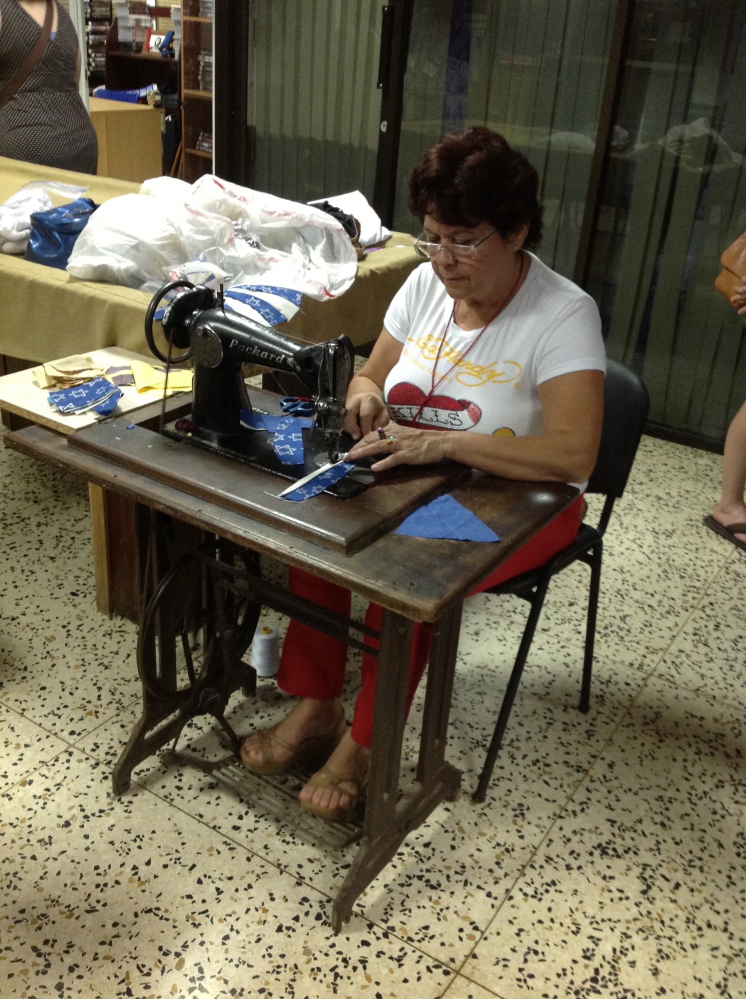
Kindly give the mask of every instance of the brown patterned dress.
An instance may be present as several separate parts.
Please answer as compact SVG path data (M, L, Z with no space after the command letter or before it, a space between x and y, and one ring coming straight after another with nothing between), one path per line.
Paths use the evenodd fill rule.
M54 37L50 39L43 55L15 95L0 111L0 155L43 165L95 174L98 154L96 134L78 91L76 69L79 47L76 33L67 11L57 4L58 22ZM30 15L14 0L0 0L0 91L33 47L42 29Z

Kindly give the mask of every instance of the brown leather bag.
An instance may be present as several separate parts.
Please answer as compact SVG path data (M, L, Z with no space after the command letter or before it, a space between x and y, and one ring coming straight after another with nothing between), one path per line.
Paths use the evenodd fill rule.
M715 287L729 302L737 286L746 281L746 233L743 233L724 251L720 258L723 269L715 280Z

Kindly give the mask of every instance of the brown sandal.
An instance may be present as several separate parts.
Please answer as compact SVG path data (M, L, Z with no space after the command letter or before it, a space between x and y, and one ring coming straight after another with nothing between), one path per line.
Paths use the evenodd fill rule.
M348 775L340 775L328 768L324 768L312 776L307 783L305 787L314 787L335 788L342 784L350 784L355 788L354 792L344 790L339 793L347 794L350 799L349 803L346 807L326 808L303 800L299 802L302 809L331 822L346 822L353 814L368 778L359 779Z
M746 543L734 536L741 533L746 534L746 523L732 523L728 525L722 525L711 516L706 516L703 521L703 524L720 536L725 538L740 549L746 551Z
M277 725L265 730L257 730L242 743L240 751L241 762L251 771L263 775L276 775L282 773L295 764L326 760L335 749L346 729L346 722L343 714L339 726L334 733L321 736L309 737L297 745L292 745L276 734ZM256 735L261 755L261 761L257 762L245 752L246 744L251 737ZM290 756L284 760L277 760L272 751L272 743L290 751Z

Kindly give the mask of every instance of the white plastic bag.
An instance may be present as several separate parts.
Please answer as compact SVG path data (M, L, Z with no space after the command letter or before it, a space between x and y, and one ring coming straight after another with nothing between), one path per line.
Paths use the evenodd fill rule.
M102 281L138 288L151 277L160 277L167 267L177 265L185 261L179 217L184 210L177 204L138 194L127 194L104 202L92 216L76 241L66 269L76 277L87 280Z
M191 190L191 185L180 179L167 176L160 176L143 182L138 193L163 200L176 201L183 205Z
M252 282L265 281L269 284L292 288L321 301L337 297L349 288L356 276L357 255L342 225L322 210L226 182L213 175L204 175L194 185L185 203L184 238L189 260L203 253L205 259L222 267L230 274ZM209 233L222 224L230 224L232 231L229 237L216 240L212 247L208 247Z
M78 278L106 281L137 287L161 278L175 266L197 260L216 265L227 273L226 285L239 278L249 284L261 283L293 289L322 301L332 299L346 291L357 274L357 255L342 226L328 214L318 209L225 182L212 175L204 175L191 187L166 177L144 182L140 194L125 195L103 203L76 242L67 269Z

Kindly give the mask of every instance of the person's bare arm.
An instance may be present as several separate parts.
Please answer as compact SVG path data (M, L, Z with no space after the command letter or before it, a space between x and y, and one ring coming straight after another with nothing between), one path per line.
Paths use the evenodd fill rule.
M368 434L353 447L347 456L351 459L380 455L382 459L371 466L377 472L401 464L422 464L450 459L491 474L526 481L586 481L594 468L600 439L603 404L603 372L586 370L562 375L541 384L538 389L545 429L540 434L521 437L506 437L469 432L420 430L391 424L385 428L396 440L392 446L375 434Z
M383 387L387 376L399 359L403 345L398 341L384 328L379 336L368 360L353 378L348 389L346 407L345 428L355 441L390 422L388 411L383 401Z

